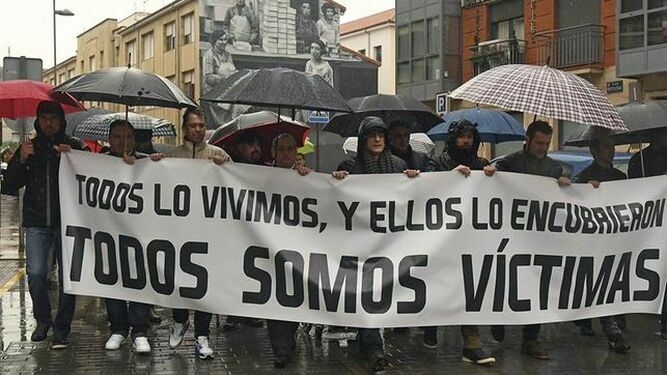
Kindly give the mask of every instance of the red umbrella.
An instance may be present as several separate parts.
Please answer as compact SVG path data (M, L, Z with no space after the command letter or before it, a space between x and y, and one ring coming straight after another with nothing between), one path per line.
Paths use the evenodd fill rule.
M32 117L36 115L36 110L40 101L54 101L60 103L65 113L69 113L81 111L85 111L85 109L78 101L68 94L54 93L52 91L53 86L47 83L29 80L11 80L0 82L0 117L11 118Z
M308 126L300 122L288 119L282 116L279 118L277 114L267 111L263 111L255 113L241 115L233 120L217 128L210 138L209 143L231 151L237 143L238 136L242 134L252 133L257 135L261 139L262 155L262 161L269 162L273 160L271 153L271 146L274 138L282 133L290 133L297 141L297 147L302 146L310 130Z

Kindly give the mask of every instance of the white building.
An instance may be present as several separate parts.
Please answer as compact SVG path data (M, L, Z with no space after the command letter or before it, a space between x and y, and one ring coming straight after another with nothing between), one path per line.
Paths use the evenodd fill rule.
M346 47L381 63L378 73L378 93L385 94L395 94L396 88L396 76L395 71L396 67L395 48L395 12L393 8L376 14L352 21L341 25L341 44Z

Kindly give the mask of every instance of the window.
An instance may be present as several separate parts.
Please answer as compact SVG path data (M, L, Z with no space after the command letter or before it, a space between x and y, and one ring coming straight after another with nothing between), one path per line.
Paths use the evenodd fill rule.
M430 57L426 59L426 80L428 81L435 80L439 80L441 75L440 57L436 56L434 57Z
M154 40L153 33L151 32L146 34L142 35L141 41L142 45L142 60L146 60L150 59L154 57Z
M491 24L491 31L492 39L496 39L505 40L509 39L514 38L522 40L524 37L524 21L523 17L497 22Z
M439 45L442 38L440 31L440 26L438 18L432 18L427 21L427 51L432 54L439 52Z
M167 24L166 24L164 28L165 51L169 51L175 49L176 42L175 27L175 22L171 22Z
M80 69L81 73L82 73L86 72L84 64L84 61L82 60L80 60Z
M74 69L70 69L67 74L67 79L68 79L72 78L75 74L75 73Z
M619 20L619 49L622 50L636 48L644 46L644 30L643 26L644 20L644 15L634 16L635 17L624 18Z
M89 67L90 71L94 71L97 69L96 66L96 58L94 55L89 57Z
M191 98L194 98L195 89L194 86L194 72L195 71L191 70L190 71L184 72L182 76L183 83L182 86L183 91Z
M648 9L652 9L664 7L667 7L667 0L648 0Z
M366 55L366 51L365 49L361 49L357 51L359 52L359 53L363 55Z
M409 62L405 62L403 63L399 63L397 66L397 75L398 75L397 79L399 84L405 84L410 83L410 64Z
M104 65L104 51L100 51L100 66L101 68L104 67L105 63Z
M424 21L418 21L412 23L411 48L412 46L411 55L413 57L417 57L425 55L425 38Z
M124 60L128 62L131 66L135 66L137 61L136 56L136 42L137 41L133 40L131 41L126 43L126 55Z
M649 46L667 43L667 10L648 13L648 28L647 43Z
M643 0L621 0L621 13L623 13L640 10L643 8Z
M382 46L375 46L374 49L374 59L379 62L382 62Z
M423 59L420 59L412 61L411 80L412 83L422 82L424 81L425 73L424 75L425 69L425 64Z
M410 42L409 37L410 33L408 24L398 28L398 54L399 54L398 58L401 59L410 58Z
M59 81L57 82L61 83L65 82L66 78L66 75L67 74L63 73L59 75Z
M194 24L193 26L194 18L192 13L182 17L183 37L183 44L188 44L194 42Z

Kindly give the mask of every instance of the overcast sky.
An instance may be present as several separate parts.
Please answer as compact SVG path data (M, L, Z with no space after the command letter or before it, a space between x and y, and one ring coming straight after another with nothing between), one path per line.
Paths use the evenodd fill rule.
M0 15L0 59L4 58L11 50L11 56L17 57L21 55L43 59L43 68L53 67L53 43L52 0L3 0ZM56 0L56 9L68 9L76 14L70 17L57 16L57 58L59 62L76 54L77 45L76 36L105 19L110 18L122 19L136 11L152 12L169 3L171 0ZM394 7L394 0L335 0L348 8L342 22L346 22Z

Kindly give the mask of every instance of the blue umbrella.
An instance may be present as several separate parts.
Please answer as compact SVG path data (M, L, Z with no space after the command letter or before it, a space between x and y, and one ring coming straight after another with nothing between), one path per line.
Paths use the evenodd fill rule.
M490 143L494 144L511 141L523 141L525 138L525 130L521 124L509 114L505 112L495 110L474 108L449 112L443 118L444 121L431 129L427 134L434 140L443 140L447 138L449 127L454 121L465 119L478 125L477 128L480 134L482 142Z

